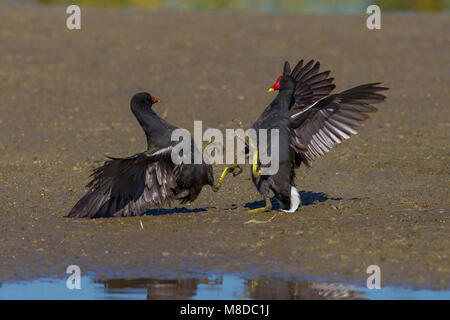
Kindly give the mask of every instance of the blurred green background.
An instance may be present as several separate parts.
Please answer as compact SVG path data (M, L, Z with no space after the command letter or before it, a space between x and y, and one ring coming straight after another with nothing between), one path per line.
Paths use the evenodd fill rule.
M365 13L366 8L371 4L375 4L379 5L382 11L386 11L393 12L397 11L410 12L437 12L448 11L450 8L450 0L3 0L10 2L36 2L44 4L74 4L87 5L101 7L136 7L151 10L173 9L197 11L220 10L239 10L278 13L308 14L312 13L323 14L346 13Z

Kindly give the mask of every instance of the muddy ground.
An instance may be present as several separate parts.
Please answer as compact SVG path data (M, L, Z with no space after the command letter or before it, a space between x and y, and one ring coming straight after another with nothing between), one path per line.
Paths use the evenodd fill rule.
M63 276L67 265L75 264L99 278L180 278L206 272L235 272L254 277L261 276L293 278L316 277L365 284L367 266L374 264L381 266L382 285L406 285L444 289L450 288L449 163L448 159L449 117L450 20L448 15L383 15L381 30L371 31L365 27L365 16L293 16L235 13L140 12L136 10L110 10L82 8L82 31L68 31L65 26L65 8L0 4L0 282L51 276ZM125 156L144 150L146 144L144 135L129 109L129 98L137 91L146 90L163 100L155 109L169 121L192 130L194 120L203 120L204 128L233 128L232 119L237 118L249 126L275 95L265 91L280 75L284 59L294 64L300 58L321 60L323 69L331 69L338 91L365 82L381 81L390 88L387 100L367 123L359 135L340 145L309 169L297 170L297 181L305 205L296 213L248 213L245 205L255 206L260 199L249 178L248 170L238 177L228 180L219 194L206 187L194 204L139 217L90 220L76 220L63 217L84 192L90 171L104 155ZM250 219L270 220L262 224L246 224ZM216 178L221 174L219 165L215 171Z

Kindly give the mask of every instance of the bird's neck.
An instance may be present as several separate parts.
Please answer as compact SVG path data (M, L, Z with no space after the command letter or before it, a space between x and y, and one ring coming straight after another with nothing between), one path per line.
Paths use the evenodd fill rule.
M274 104L280 111L285 112L289 112L289 109L291 105L293 99L293 95L294 89L282 89L284 90L280 90L277 96L274 101Z
M136 109L138 110L133 110L133 112L135 116L142 128L146 131L146 128L151 128L154 121L155 122L156 122L158 117L154 111L150 109L142 110Z
M138 121L145 133L147 138L148 148L157 147L153 145L155 141L159 141L159 136L161 136L161 132L165 132L165 128L162 120L153 110L149 109L148 110L135 112L135 115Z

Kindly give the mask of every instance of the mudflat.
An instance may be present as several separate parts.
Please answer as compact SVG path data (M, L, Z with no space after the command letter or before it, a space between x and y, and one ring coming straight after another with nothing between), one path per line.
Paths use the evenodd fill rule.
M1 3L0 11L0 282L49 276L64 276L67 266L74 264L99 278L180 278L209 273L238 273L243 275L293 278L314 277L365 284L368 265L380 265L383 285L393 284L448 289L450 284L449 165L449 111L450 20L447 14L383 14L381 30L367 30L364 15L306 16L241 13L188 13L82 8L82 30L72 32L65 27L65 8L27 5L9 5ZM129 100L136 91L147 91L164 101L153 108L171 123L192 130L194 120L202 120L204 128L236 128L233 119L239 119L248 127L275 96L266 91L281 73L284 59L294 64L301 58L320 60L323 70L331 69L338 91L363 83L382 81L389 89L386 99L358 135L339 145L309 169L302 167L297 172L297 183L304 204L296 213L247 213L248 208L263 204L251 182L248 168L238 177L228 178L219 194L206 187L197 201L184 207L176 205L138 217L87 220L64 217L84 192L90 171L107 155L126 156L145 150L145 137L129 108ZM223 166L215 166L216 180Z

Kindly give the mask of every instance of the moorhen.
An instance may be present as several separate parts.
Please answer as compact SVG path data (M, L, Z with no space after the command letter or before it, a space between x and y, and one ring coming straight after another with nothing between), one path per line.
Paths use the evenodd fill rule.
M92 174L92 179L87 186L89 190L75 205L67 216L81 218L91 218L138 215L152 208L159 208L175 199L179 199L182 203L194 201L200 193L204 185L213 186L214 179L212 166L205 163L202 156L202 163L194 164L194 152L191 152L191 164L186 163L174 164L171 157L172 150L176 143L171 140L172 132L177 128L158 116L152 108L153 104L161 101L145 92L134 94L131 100L131 109L145 133L147 138L147 151L124 158L109 158L103 165L95 169ZM198 150L191 137L192 151Z

